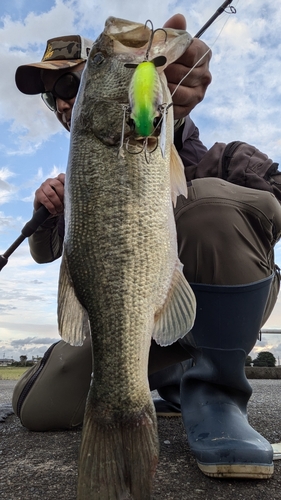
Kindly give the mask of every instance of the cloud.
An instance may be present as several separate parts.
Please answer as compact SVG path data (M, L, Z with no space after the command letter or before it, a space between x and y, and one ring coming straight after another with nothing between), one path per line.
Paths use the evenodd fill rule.
M26 288L20 289L15 289L5 290L4 288L0 289L0 293L1 301L14 301L12 300L20 301L20 300L36 302L37 301L45 301L44 296L40 295L34 295L30 294L27 287Z
M12 138L11 144L5 147L6 151L30 154L38 149L43 141L54 134L63 132L62 128L54 116L46 107L38 96L29 96L20 93L14 83L17 66L31 62L40 61L44 52L47 40L59 34L75 33L76 29L73 24L74 13L64 1L57 0L52 8L47 12L35 15L32 11L22 20L14 20L8 16L1 17L0 40L0 66L5 69L5 78L0 79L0 94L6 97L0 101L0 120L10 123L9 128ZM63 26L60 20L63 19ZM17 45L14 44L17 39Z
M14 340L11 341L11 346L14 347L23 347L29 345L50 345L54 343L59 339L55 338L52 338L48 337L44 338L36 337L26 337L26 338Z
M2 231L6 229L8 227L12 227L15 225L15 221L13 217L11 216L5 216L3 212L0 212L0 231ZM0 198L1 200L1 196L0 194Z
M92 33L92 38L96 38L99 33L103 30L106 19L110 16L131 20L144 23L149 19L156 23L155 27L161 27L166 20L179 10L183 8L181 2L181 8L178 1L173 0L168 2L164 2L160 0L156 0L149 2L142 3L136 0L122 0L122 2L116 2L116 0L106 0L100 2L89 0L70 0L67 4L71 10L75 13L75 23L80 32L85 31Z
M0 323L0 328L7 339L19 334L24 331L34 332L45 336L50 334L48 327L43 325L49 325L53 334L57 334L57 289L60 260L50 264L43 265L39 265L34 262L30 255L27 242L24 242L10 257L7 266L2 270L0 290L0 303L2 320L5 314L5 323Z
M15 173L10 171L7 167L2 167L0 170L0 189L8 189L9 191L10 187L8 186L7 188L7 183L4 182L11 177L13 177L16 175Z
M34 357L43 357L48 347L45 345L35 345L31 347L19 346L17 347L4 344L0 346L0 351L4 353L5 353L5 359L10 358L16 360L20 360L20 356L27 356L27 359L30 360ZM61 339L53 339L55 343Z
M26 332L44 335L49 334L55 335L59 332L56 324L48 324L41 322L35 323L31 323L23 322L25 323L8 322L0 321L0 330L9 332L10 338L13 338L14 336L12 332L23 333L21 332ZM1 341L7 340L5 334L5 339L2 332L1 334Z
M14 306L9 306L5 305L5 306L0 304L0 312L3 314L8 313L6 312L10 311L18 309Z
M12 177L15 177L15 173L11 171L7 167L3 167L1 168L0 169L0 205L4 203L6 203L15 197L15 194L17 190L16 186L6 181Z

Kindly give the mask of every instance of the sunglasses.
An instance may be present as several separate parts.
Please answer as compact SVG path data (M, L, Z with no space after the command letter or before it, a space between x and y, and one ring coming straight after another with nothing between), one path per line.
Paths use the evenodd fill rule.
M81 75L83 70L80 71L64 73L61 77L58 78L53 87L52 91L47 91L41 94L41 98L46 105L51 111L55 112L57 111L56 98L59 98L65 101L69 100L76 97L79 88Z

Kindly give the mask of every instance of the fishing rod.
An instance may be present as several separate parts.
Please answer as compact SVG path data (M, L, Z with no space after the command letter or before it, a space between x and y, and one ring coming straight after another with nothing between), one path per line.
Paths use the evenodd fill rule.
M42 205L34 214L32 218L26 223L21 232L21 234L7 250L4 254L0 255L0 272L8 262L8 258L18 247L24 240L26 238L32 235L38 228L50 215L50 213L45 206Z
M227 0L223 2L223 3L216 11L213 15L204 25L198 32L194 37L195 38L200 38L201 36L214 21L225 11L226 7L227 7L231 4L233 0ZM236 9L232 6L230 8L230 12L232 13L236 13Z

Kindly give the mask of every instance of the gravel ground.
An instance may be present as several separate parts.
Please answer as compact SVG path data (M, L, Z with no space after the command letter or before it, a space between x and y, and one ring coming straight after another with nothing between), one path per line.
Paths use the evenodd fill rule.
M23 428L14 415L7 418L5 422L0 424L0 500L76 500L77 458L81 435L81 429L65 432L33 433ZM208 478L201 473L189 450L181 418L158 418L160 449L160 458L154 482L153 500L234 500L258 500L262 499L281 500L281 460L275 461L275 471L272 479L256 481L251 480L224 480ZM251 380L250 382L254 390L249 406L249 422L272 443L281 442L280 401L281 380ZM11 396L15 382L0 381L0 404L11 402Z

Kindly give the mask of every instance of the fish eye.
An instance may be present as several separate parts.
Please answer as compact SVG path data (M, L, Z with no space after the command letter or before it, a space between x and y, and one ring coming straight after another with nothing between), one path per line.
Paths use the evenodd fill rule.
M97 64L98 65L102 64L103 60L104 62L104 57L101 53L97 53L94 57L93 59L93 63Z

